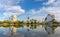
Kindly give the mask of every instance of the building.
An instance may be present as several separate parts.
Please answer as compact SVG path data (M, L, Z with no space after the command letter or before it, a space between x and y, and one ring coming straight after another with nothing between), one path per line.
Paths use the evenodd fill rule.
M15 15L11 15L13 16L10 16L9 20L16 21L17 21L17 16Z
M48 14L46 18L45 17L45 22L48 22L53 20L54 18L55 20L55 16L51 14Z

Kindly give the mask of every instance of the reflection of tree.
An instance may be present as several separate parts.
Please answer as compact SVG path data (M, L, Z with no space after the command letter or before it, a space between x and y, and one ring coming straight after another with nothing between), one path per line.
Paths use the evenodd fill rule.
M0 26L6 27L10 27L13 26L17 28L22 27L23 28L25 26L30 27L30 29L36 29L37 27L37 26L41 25L44 26L46 31L47 31L47 27L50 27L52 29L52 33L54 33L54 32L57 27L58 25L59 27L59 24L54 18L54 16L51 16L53 19L51 21L45 22L39 22L38 23L36 19L30 19L30 17L27 17L27 21L22 20L24 21L17 20L17 21L8 20L0 21ZM45 18L45 21L48 19L46 18ZM48 15L49 17L50 15L51 14ZM38 25L38 24L39 24L40 25ZM28 30L29 32L29 29Z
M46 26L45 24L45 29L49 35L50 34L52 33L52 34L56 31L54 30L58 27L50 26Z
M30 27L30 29L36 29L37 27L37 25L35 24L31 24Z
M2 26L3 22L4 21L0 21L0 28Z

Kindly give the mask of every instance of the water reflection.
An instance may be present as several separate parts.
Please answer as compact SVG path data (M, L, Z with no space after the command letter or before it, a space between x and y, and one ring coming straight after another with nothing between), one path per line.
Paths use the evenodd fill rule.
M42 27L43 29L42 25L34 24L30 24L26 25L16 26L7 27L9 28L9 31L14 32L18 31L17 30L17 28L25 28L23 27L27 28L27 31L33 30L38 28L36 27ZM44 27L45 31L49 34L52 34L56 31L54 30L58 27L53 27L52 25L52 27L44 25Z
M50 26L44 25L44 27L45 31L49 34L54 34L55 32L55 28L56 30L57 26ZM28 25L26 26L30 28L26 30L28 30L28 31L32 29L33 30L40 26L40 27L44 28L43 27L42 25L30 24L32 25Z
M10 30L13 30L14 27L8 27L7 29L6 27L0 27L0 35L3 36L3 37L6 36L6 37L9 37L9 36L12 37L14 35L14 36L17 35L18 37L19 35L23 37L32 37L33 36L33 37L40 37L41 36L41 37L48 37L48 34L49 34L49 37L51 34L49 34L48 32L50 31L51 33L55 33L51 35L54 35L54 36L57 35L57 36L60 35L60 34L58 34L59 32L57 32L57 29L59 31L59 28L57 27L55 28L55 27L42 27L42 25L37 25L37 24L35 24L33 25L33 24L31 25L29 24L29 25L26 25L21 27L15 27L16 28L16 33L13 33L13 31ZM47 30L47 29L49 29ZM48 30L50 30L48 31ZM10 31L11 31L11 32ZM13 33L13 34L12 33ZM47 34L48 33L48 34ZM8 35L8 36L7 36Z

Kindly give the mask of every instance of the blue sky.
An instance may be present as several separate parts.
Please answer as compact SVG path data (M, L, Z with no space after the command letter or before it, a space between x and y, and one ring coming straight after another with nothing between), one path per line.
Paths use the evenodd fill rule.
M51 13L49 14L54 14L56 18L56 20L58 20L59 22L60 18L60 0L0 0L0 20L8 20L8 16L9 17L12 15L17 15L17 18L20 20L26 20L28 16L29 17L32 19L32 18L40 21L43 21L44 19L47 15L47 14Z

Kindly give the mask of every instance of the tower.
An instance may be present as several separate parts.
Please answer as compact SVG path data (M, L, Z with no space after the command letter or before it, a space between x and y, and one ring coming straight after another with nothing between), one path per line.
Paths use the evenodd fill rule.
M12 15L12 17L11 15L9 19L14 22L17 21L17 16L16 15ZM16 33L16 27L13 26L10 28L12 33Z
M11 15L9 19L12 21L17 21L17 16L16 15L12 15L12 17Z
M17 19L16 15L13 15L13 21L16 21Z

